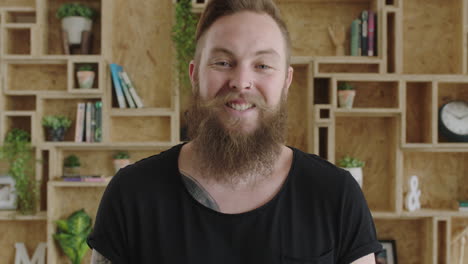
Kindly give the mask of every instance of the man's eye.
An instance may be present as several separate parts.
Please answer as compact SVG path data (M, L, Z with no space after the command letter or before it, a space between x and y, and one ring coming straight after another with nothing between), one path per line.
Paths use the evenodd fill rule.
M271 67L267 65L263 64L261 64L257 66L258 68L263 69L270 69Z
M225 61L219 61L221 62L216 62L215 65L225 67L229 67L230 65L231 64Z

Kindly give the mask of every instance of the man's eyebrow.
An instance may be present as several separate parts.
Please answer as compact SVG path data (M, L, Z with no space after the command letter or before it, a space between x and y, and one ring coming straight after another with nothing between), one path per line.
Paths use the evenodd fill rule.
M256 52L255 54L256 56L261 55L265 55L263 54L270 55L274 55L280 57L279 53L275 50L271 48L270 49L262 50Z
M271 49L260 50L256 52L255 51L255 56L264 55L274 55L280 57L279 53L275 50L271 48ZM230 56L234 56L234 53L231 51L225 48L220 47L216 47L212 49L210 53L213 54L219 53L223 53Z

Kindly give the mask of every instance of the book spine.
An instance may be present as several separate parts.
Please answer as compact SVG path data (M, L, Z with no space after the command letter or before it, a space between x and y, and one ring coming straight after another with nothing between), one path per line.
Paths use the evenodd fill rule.
M357 56L361 54L358 54L359 50L359 37L360 20L358 19L354 19L351 25L351 35L350 48L350 52L351 56Z
M118 101L119 108L126 108L125 100L124 97L120 83L119 78L118 71L119 73L119 65L112 63L110 66L111 74L114 86L115 94L117 98L117 103Z
M85 108L84 103L78 103L77 106L76 122L75 127L75 142L83 142L83 138L84 120L84 116Z
M87 102L86 105L86 138L86 142L91 142L91 114L92 104L91 102Z
M96 113L96 127L94 135L95 141L96 142L101 142L102 140L102 101L99 101L95 103Z
M90 103L91 115L91 120L90 137L90 142L95 142L94 137L96 126L96 112L95 108L94 103Z
M127 85L123 79L122 72L121 70L119 73L118 71L119 77L120 82L121 80L121 86L124 92L125 97L127 100L127 102L131 109L132 108L136 108L136 106L133 99L131 94L129 91L128 85Z
M375 27L375 13L371 11L369 11L368 16L368 56L374 56L374 51Z
M361 55L366 56L368 55L368 15L369 15L367 10L363 10L361 14L361 24L362 22L361 31Z
M135 100L135 102L138 108L142 108L144 106L142 101L140 97L138 95L135 88L128 75L125 71L122 71L122 73L123 79L126 84L127 85L132 96Z

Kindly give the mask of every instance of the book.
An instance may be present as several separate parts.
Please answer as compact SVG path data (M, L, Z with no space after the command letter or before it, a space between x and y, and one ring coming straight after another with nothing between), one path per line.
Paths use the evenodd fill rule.
M120 66L114 63L110 64L111 75L112 77L115 94L116 95L119 108L126 108L126 105L124 96L118 72L122 70Z
M86 105L86 115L85 117L86 121L85 138L85 142L91 142L91 118L92 104L91 102L87 102Z
M121 75L122 75L124 82L127 86L138 108L143 108L144 105L143 102L140 97L137 93L135 88L128 75L124 70Z
M95 102L95 118L96 124L94 134L94 141L97 142L101 142L102 140L102 101L99 101Z
M95 132L96 124L95 104L91 102L90 104L91 114L91 121L90 126L91 124L90 133L90 137L89 135L90 141L88 142L94 142L94 136Z
M124 92L125 97L130 108L136 108L136 105L129 90L129 88L126 84L123 79L122 72L123 71L119 71L118 74L119 74L119 78L121 82L121 86Z
M361 55L366 56L368 55L368 17L369 15L367 10L363 10L361 14Z
M77 107L75 130L75 142L83 142L84 126L85 104L83 103L79 103L78 102Z
M359 45L360 31L361 23L359 19L354 19L351 25L351 35L350 48L350 52L351 56L359 56Z
M374 47L375 33L375 14L373 11L369 11L368 14L368 43L367 48L368 46L368 51L367 55L370 56L374 56L374 51L375 45Z

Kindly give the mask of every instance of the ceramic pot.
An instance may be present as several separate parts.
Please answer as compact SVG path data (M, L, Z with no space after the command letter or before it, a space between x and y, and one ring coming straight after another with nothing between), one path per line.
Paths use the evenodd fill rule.
M356 167L358 168L344 168L342 169L348 170L353 177L358 183L361 188L362 188L363 184L363 171L361 167Z
M114 159L113 162L114 160L114 164L115 172L117 173L120 169L125 167L130 164L130 160L128 159Z
M345 108L347 109L351 109L353 105L354 99L356 92L355 90L339 90L338 93L338 99L339 107Z
M92 20L84 17L76 16L69 16L71 17L66 17L61 20L62 25L62 29L67 32L68 36L68 40L69 44L81 44L82 38L81 36L83 31L91 31L92 25Z
M93 71L78 71L76 74L79 86L79 88L86 89L92 88L93 86L95 76L95 72Z
M47 140L50 141L64 141L64 138L66 129L63 127L62 127L55 129L47 127Z

